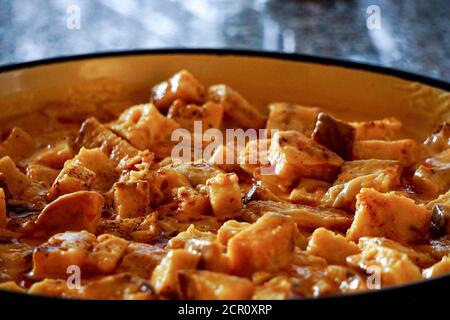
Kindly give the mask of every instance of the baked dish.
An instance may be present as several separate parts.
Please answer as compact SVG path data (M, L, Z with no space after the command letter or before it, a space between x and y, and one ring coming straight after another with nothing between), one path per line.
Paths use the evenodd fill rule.
M14 120L0 129L0 289L38 295L83 299L290 299L354 293L410 283L450 273L450 124L443 122L424 142L407 134L401 121L394 117L349 123L319 107L279 102L269 104L267 110L257 109L238 92L223 84L206 87L185 69L153 87L149 103L108 109L94 108L88 112L51 106ZM208 128L224 134L227 128L236 134L230 139L211 139L203 134ZM244 137L242 149L233 147L240 133L264 132L264 136ZM182 158L173 157L180 140L184 141ZM174 139L174 132L182 133L182 139Z

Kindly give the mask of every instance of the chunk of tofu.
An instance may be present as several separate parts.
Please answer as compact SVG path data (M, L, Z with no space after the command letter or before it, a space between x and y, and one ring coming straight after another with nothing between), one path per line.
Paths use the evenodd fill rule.
M202 132L212 128L218 128L221 126L223 115L223 106L220 104L212 102L207 102L202 106L191 104L187 104L180 100L176 100L171 106L168 113L167 118L172 119L182 127L194 133L194 122L199 122L199 128Z
M275 173L282 178L290 180L295 180L301 178L312 178L327 181L333 181L339 172L343 161L338 155L298 132L294 131L281 131L274 134L271 142L268 156L270 163L274 168Z
M6 184L7 190L12 196L13 198L18 199L25 191L29 187L31 183L30 179L17 168L13 160L10 157L6 156L0 159L0 181L2 181Z
M200 259L200 255L183 249L171 249L167 254L153 272L151 279L151 283L158 294L168 297L176 297L180 296L180 291L178 277L181 270L195 270Z
M56 169L51 168L43 165L37 164L31 164L27 166L26 170L26 174L29 179L36 181L43 185L44 187L49 188L50 188L60 172Z
M392 193L381 193L373 189L367 188L363 188L357 196L356 210L354 220L351 227L347 232L347 238L356 242L362 236L385 237L403 243L420 240L426 238L428 234L431 218L431 213L422 205L415 204L414 201L406 197Z
M423 277L427 279L430 278L445 275L450 273L450 257L446 256L444 256L441 260L432 266L424 270L423 271Z
M102 235L97 239L95 235L86 231L74 232L68 231L68 232L57 234L49 238L47 242L42 244L36 248L33 254L33 267L32 274L34 279L53 278L67 278L67 268L72 265L80 267L81 271L90 274L106 274L114 272L126 251L128 245L128 241L112 235Z
M172 76L169 80L161 82L153 87L151 94L151 101L160 111L166 111L172 104L175 100L179 99L187 103L203 103L206 97L206 89L188 70L182 70Z
M125 139L131 143L131 145L140 150L151 149L159 143L166 141L170 142L172 132L180 126L172 119L169 119L162 115L156 107L152 104L143 104L141 105L134 106L124 111L115 122L110 125L111 129Z
M298 131L307 136L311 135L313 131L317 117L319 113L319 108L303 106L295 104L285 103L271 103L269 107L270 112L266 127L267 130L273 130L288 131L293 130Z
M147 215L150 209L150 186L148 181L142 180L137 181L117 182L114 185L114 203L115 211L120 218L132 218Z
M13 127L13 128L8 136L0 145L0 157L8 156L15 160L22 159L33 152L34 148L34 142L31 136L25 131L19 127Z
M85 230L89 232L95 232L101 216L101 212L103 208L104 200L103 196L96 192L88 191L80 191L61 196L46 206L39 215L32 228L31 232L36 236L47 236L66 231L78 231Z
M409 282L421 280L422 276L420 270L408 257L405 253L402 253L394 249L374 245L366 247L360 254L347 257L347 263L351 266L369 273L373 278L375 280L379 279L381 287L392 285L398 285ZM376 285L375 281L374 282L372 285Z
M31 161L33 163L39 164L47 167L57 169L61 169L66 161L74 157L74 152L68 140L62 140L57 142L53 145L48 148L38 151L33 157Z
M269 201L252 201L247 205L246 209L258 215L262 215L268 212L277 212L292 218L299 228L314 229L321 227L333 230L347 230L352 223L353 217L345 212L340 210L328 208L312 207L311 206Z
M7 223L8 218L7 214L6 203L6 197L3 189L1 187L0 189L0 228L5 228Z
M243 129L252 128L264 128L266 121L265 117L243 97L238 92L227 86L222 84L214 85L208 88L208 98L212 101L221 104L223 107L225 117L226 117L234 121L236 126Z
M356 254L360 252L360 250L357 244L353 242L348 240L343 236L335 233L324 228L319 228L314 231L308 244L307 251L310 254L321 257L326 259L329 264L336 264L345 265L347 256Z
M373 140L355 141L353 148L353 160L377 159L386 160L396 160L405 166L410 166L416 163L421 158L423 151L415 141L411 139L404 139L402 140L389 141L377 140Z
M400 132L402 128L402 122L395 118L391 117L378 120L369 121L355 122L349 123L356 129L355 134L355 140L392 140L397 137Z
M114 133L105 126L100 123L96 118L88 118L81 126L79 134L77 138L77 143L79 147L84 147L90 149L99 148L113 161L114 165L118 165L120 170L120 164L125 159L132 158L139 154L139 150L131 145L126 141Z
M342 167L342 171L333 185L326 193L322 199L322 203L326 206L337 208L339 209L354 210L356 202L356 196L362 188L372 188L381 192L388 192L401 185L401 178L402 168L399 162L390 160L373 160L361 160L345 162Z
M254 287L251 281L245 278L238 277L216 272L206 271L189 270L180 272L180 285L183 299L208 300L246 300L251 299L253 293Z
M124 272L133 274L145 279L150 279L153 272L156 267L162 260L166 254L166 251L156 246L151 245L143 243L137 243L131 242L128 247L118 267L117 272L122 273Z
M431 196L435 196L450 189L450 149L446 149L446 150L430 158L426 159L424 163L420 165L418 169L416 170L412 181L417 190L423 193Z
M230 265L232 274L246 276L258 271L276 271L290 263L294 252L297 229L293 219L284 215L276 213L266 213L253 224L231 238L228 243L228 254L230 258Z
M228 173L226 174L219 174L212 178L208 179L206 183L207 187L208 196L209 196L212 208L215 215L220 217L223 216L232 215L239 211L242 207L241 198L241 194L237 175L234 173Z
M217 237L218 241L224 245L227 245L229 240L234 236L245 229L252 225L251 224L246 222L239 222L235 220L228 220L221 226L217 233Z
M318 180L316 179L302 178L299 183L291 192L289 198L291 202L316 206L320 204L322 198L327 191L330 186L330 184L324 181Z

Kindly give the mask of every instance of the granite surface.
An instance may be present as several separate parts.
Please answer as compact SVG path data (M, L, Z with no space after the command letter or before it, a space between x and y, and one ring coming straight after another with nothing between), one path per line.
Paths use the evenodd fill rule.
M182 47L193 48L239 48L274 51L295 52L345 59L392 67L450 81L450 0L338 0L334 1L264 0L152 0L145 1L131 0L50 0L46 1L26 0L0 0L0 64L8 64L64 55L128 49Z

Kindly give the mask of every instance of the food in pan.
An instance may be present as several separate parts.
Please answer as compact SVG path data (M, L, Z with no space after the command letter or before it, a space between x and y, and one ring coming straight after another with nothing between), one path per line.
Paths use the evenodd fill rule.
M31 294L82 299L285 299L317 297L366 291L404 284L450 273L450 123L443 123L423 142L406 135L398 118L389 118L355 122L344 121L320 107L278 102L269 105L266 112L256 108L237 91L223 84L207 87L185 69L152 88L149 102L123 108L90 108L86 110L52 105L4 125L0 133L0 289ZM234 146L241 133L256 132L265 129L263 136L244 137L239 148ZM231 140L226 138L227 127L235 133ZM183 151L183 157L174 157L174 150Z

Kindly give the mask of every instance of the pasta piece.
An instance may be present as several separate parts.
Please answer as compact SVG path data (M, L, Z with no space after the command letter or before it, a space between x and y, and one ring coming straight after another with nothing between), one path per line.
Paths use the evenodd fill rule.
M154 103L157 108L162 111L166 111L177 98L187 103L195 103L199 104L203 103L206 97L206 89L191 73L186 70L182 70L175 74L168 80L154 86L151 95L151 102Z
M165 141L170 142L172 132L180 126L173 120L164 117L153 104L143 104L141 105L134 106L124 111L119 117L119 118L110 125L111 129L125 139L130 142L130 144L140 150L151 149L157 144Z
M14 281L19 282L24 280L24 274L30 270L31 266L31 260L33 252L33 247L27 244L16 241L10 241L6 243L2 241L0 244L0 282L5 281Z
M104 199L99 193L90 191L80 191L61 196L45 207L39 215L30 231L36 236L50 236L57 233L67 231L78 231L85 230L89 232L95 232L97 226L99 222L104 203Z
M295 104L283 103L270 103L269 108L270 112L266 128L268 131L273 130L288 131L293 130L298 131L307 136L311 135L313 131L317 117L319 113L319 109L314 107L308 107Z
M450 257L446 256L444 256L441 260L432 266L424 270L423 271L423 277L427 279L434 277L445 275L450 273Z
M56 169L62 169L66 161L71 159L75 156L73 149L70 144L68 140L63 140L57 142L50 147L43 150L37 152L33 157L31 161L32 163L41 164L41 165Z
M252 225L246 228L231 238L228 243L228 253L230 260L231 273L242 276L249 275L256 271L276 271L290 263L292 259L295 246L295 240L297 231L294 221L289 217L276 213L266 213Z
M289 199L291 202L296 203L309 205L316 206L320 204L322 198L329 188L330 184L326 182L319 180L314 179L302 178L299 183L292 191L290 194Z
M185 245L185 249L191 252L197 253L201 256L198 267L203 270L207 270L217 272L225 273L229 273L230 269L229 258L225 253L225 246L216 240L210 240L188 239Z
M416 170L412 181L415 187L421 192L428 195L435 196L450 189L450 149L446 149L446 150L430 158L426 159L424 163L420 165L418 169Z
M126 251L128 245L127 241L116 236L105 234L98 237L86 231L74 232L69 231L63 233L57 234L49 238L47 242L37 247L33 254L33 265L32 274L34 279L53 278L63 278L67 277L67 268L72 265L76 265L80 268L82 272L88 272L92 274L110 274L115 270Z
M49 188L50 188L60 172L56 169L50 168L43 165L37 164L30 164L26 169L26 174L29 179L36 181L43 185L44 187Z
M357 196L356 211L354 220L351 227L347 232L348 239L355 241L364 236L381 237L385 237L403 243L420 240L427 237L431 219L431 213L422 205L415 204L413 200L396 194L392 192L383 194L373 189L363 188Z
M388 192L400 186L402 169L399 162L390 160L359 160L346 162L342 167L342 171L332 187L327 191L321 202L326 206L340 209L355 210L356 196L362 188L372 188L381 192Z
M320 112L317 118L314 130L312 134L312 139L317 142L339 155L342 158L346 160L351 160L353 145L355 138L355 129L348 123L338 120L323 112Z
M225 116L234 121L237 126L244 129L251 128L264 128L265 126L266 120L264 116L244 98L237 92L231 88L223 84L215 85L208 88L208 99L214 102L222 104Z
M199 240L214 241L216 240L216 236L214 233L201 231L196 228L192 223L185 231L181 232L176 236L170 239L167 245L167 249L176 249L185 248L187 242L192 239Z
M439 128L424 141L425 146L428 147L429 150L434 153L439 153L449 148L450 148L450 124L449 122L445 122L439 126Z
M410 166L416 163L421 157L423 152L416 142L410 139L405 139L401 140L390 141L374 140L355 141L353 149L353 159L356 160L374 159L387 160L396 160L405 166Z
M359 248L355 243L348 240L345 237L328 230L324 228L319 228L314 231L308 244L307 251L310 254L318 256L326 259L329 264L336 264L345 265L347 256L356 254L360 252Z
M194 133L194 122L198 122L200 124L199 128L202 133L208 129L214 128L218 128L221 126L223 114L223 106L220 104L212 102L206 102L202 107L194 104L186 104L180 100L176 100L171 106L168 113L167 118L174 120L182 127Z
M247 279L215 272L205 271L189 270L180 272L180 285L183 299L210 300L246 300L251 298L253 293L253 284Z
M240 222L233 220L229 220L223 224L220 228L217 233L217 237L218 241L222 243L223 245L227 245L230 239L241 231L242 231L249 227L251 224L244 222Z
M400 132L402 128L402 122L395 118L391 117L378 120L358 122L349 123L356 129L355 134L355 140L392 140L397 137Z
M3 181L7 188L7 192L9 192L14 199L18 199L25 192L28 187L30 187L31 183L30 179L19 170L16 166L13 160L10 157L6 156L0 159L0 181Z
M32 138L29 134L19 127L13 127L13 128L6 140L0 143L0 157L8 156L15 160L23 159L33 151L34 147L34 143Z
M419 251L407 246L405 246L399 243L389 239L380 237L360 237L358 244L361 249L371 246L379 246L394 249L399 252L406 254L411 261L417 265L422 268L427 267L431 265L435 262L435 258L429 254Z
M346 230L352 224L352 216L342 211L335 209L322 208L300 205L270 201L252 201L247 205L246 209L255 213L258 215L262 215L268 212L277 212L281 214L286 215L292 218L299 228L315 229L321 227L333 230Z
M188 179L190 184L194 187L196 187L201 184L206 184L208 179L212 178L223 172L223 171L207 163L202 161L203 162L173 164L166 167L184 176Z
M149 213L150 207L150 186L148 181L142 180L136 180L138 181L116 182L114 185L114 206L116 214L121 218L130 218L143 216Z
M294 131L283 131L273 134L268 157L271 164L274 168L275 173L281 177L290 181L301 178L311 178L328 181L333 181L339 172L343 161L338 155L329 150L298 132Z
M191 270L196 268L201 255L181 249L171 249L168 253L162 260L160 264L155 269L151 278L151 283L158 294L168 297L176 297L180 296L180 291L178 275L181 270Z
M235 214L242 208L240 188L238 182L238 178L236 174L233 173L229 174L219 174L214 177L207 180L207 189L213 211L215 215L220 217Z
M130 273L138 276L144 279L150 279L153 271L156 267L162 260L166 254L166 251L156 246L146 244L142 243L133 243L133 242L129 244L116 272L119 273Z
M422 280L420 269L410 260L406 254L393 249L374 245L366 247L360 254L354 255L347 258L347 263L352 266L367 272L373 276L374 280L378 277L380 287L391 285L398 285L414 281ZM376 288L377 283L373 283L374 287Z
M124 160L135 157L138 154L139 150L134 147L111 131L107 127L103 125L95 118L88 118L81 126L79 134L77 138L77 143L79 147L84 147L89 149L98 148L109 157L118 168L120 171L121 167L120 164L125 162Z

